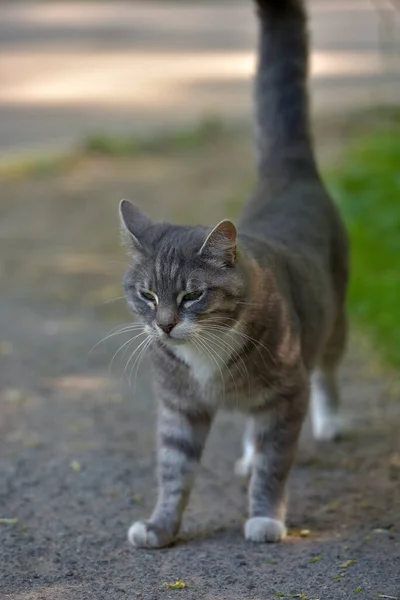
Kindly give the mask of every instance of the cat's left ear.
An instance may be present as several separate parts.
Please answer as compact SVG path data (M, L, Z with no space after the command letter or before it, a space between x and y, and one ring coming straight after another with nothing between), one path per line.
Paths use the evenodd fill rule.
M145 254L145 249L144 234L153 224L152 220L143 213L134 205L129 201L124 199L120 202L119 211L121 226L122 240L124 244L132 254Z
M209 233L200 250L200 255L209 256L223 262L222 263L227 266L233 266L236 260L237 254L237 233L235 225L230 220L223 220L213 228L211 232Z

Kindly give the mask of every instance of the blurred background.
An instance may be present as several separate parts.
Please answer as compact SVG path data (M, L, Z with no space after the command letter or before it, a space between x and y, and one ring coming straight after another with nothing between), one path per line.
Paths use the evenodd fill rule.
M142 2L1 2L0 53L2 77L0 96L0 148L4 154L45 147L60 147L94 131L140 133L191 122L209 110L227 119L249 121L251 113L250 81L253 72L256 24L250 2L217 1L213 2L151 1ZM308 4L313 48L311 60L312 96L315 113L327 113L396 102L399 92L399 16L395 0L310 0Z
M105 570L100 579L105 590L112 580L127 590L150 569L155 579L182 576L181 556L172 553L167 567L158 559L145 565L143 555L132 567L123 532L131 519L148 513L154 498L154 408L147 361L117 328L131 320L122 295L121 279L128 261L119 244L117 202L127 196L155 219L212 225L225 217L236 218L255 181L252 139L252 90L257 30L251 0L110 2L9 0L0 3L0 470L0 543L0 562L5 590L22 599L22 590L43 590L28 598L77 598L64 586L70 571L79 581L79 593L97 588L87 571ZM385 575L389 587L376 589L378 593L396 593L395 534L400 509L399 476L400 368L400 5L398 0L308 0L311 39L310 82L312 118L321 171L346 220L352 240L352 281L349 303L353 332L342 377L345 410L357 431L316 461L311 440L306 436L293 482L292 522L314 529L331 544L338 518L344 525L339 541L366 538L374 528L388 533L374 540L374 568ZM245 491L236 489L228 474L240 448L237 417L223 416L206 454L204 471L188 517L189 530L207 522L212 531L232 521L233 533L220 543L239 543L238 524L245 510ZM313 505L329 507L339 492L331 469L340 470L340 503L312 519ZM221 492L239 500L227 510L219 500ZM198 574L197 585L205 592L212 589L212 582ZM289 552L292 567L302 560L293 547ZM310 551L319 555L322 541L317 539ZM213 503L219 507L212 517L206 509ZM376 555L389 556L381 569ZM360 488L366 508L360 515ZM237 597L249 597L245 587ZM23 560L24 573L15 574ZM302 592L313 582L309 575ZM115 590L113 598L127 597Z

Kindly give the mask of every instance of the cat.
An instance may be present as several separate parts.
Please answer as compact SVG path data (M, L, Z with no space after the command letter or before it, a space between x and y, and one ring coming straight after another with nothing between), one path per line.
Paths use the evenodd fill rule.
M244 209L238 228L228 219L217 224L213 229L156 223L125 199L120 203L121 228L132 259L123 281L128 304L141 320L152 360L156 391L159 401L158 446L158 502L149 520L136 522L129 528L128 539L134 546L154 548L169 546L176 537L211 424L218 409L238 409L249 416L243 441L244 453L236 465L236 473L249 477L249 517L244 526L245 538L254 542L277 542L286 535L286 484L311 396L312 429L316 438L332 440L339 432L336 372L346 344L346 291L348 280L348 243L344 225L319 176L310 133L307 88L308 37L306 15L302 0L257 0L256 4L260 31L258 64L255 84L258 161L258 181L254 193Z

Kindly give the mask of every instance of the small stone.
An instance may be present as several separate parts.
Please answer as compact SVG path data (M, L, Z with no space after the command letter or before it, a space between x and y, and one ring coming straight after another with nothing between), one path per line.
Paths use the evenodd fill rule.
M82 466L81 465L78 461L74 460L70 462L70 465L71 469L76 472L80 472L82 470Z

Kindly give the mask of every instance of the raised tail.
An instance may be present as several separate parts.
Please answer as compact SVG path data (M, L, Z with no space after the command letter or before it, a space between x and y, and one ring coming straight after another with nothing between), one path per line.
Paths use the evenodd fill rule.
M269 173L282 164L289 168L291 164L305 163L315 167L310 130L307 85L308 59L308 43L306 11L302 0L256 0L260 28L258 65L255 86L256 120L256 135L258 150L258 161L260 174Z

